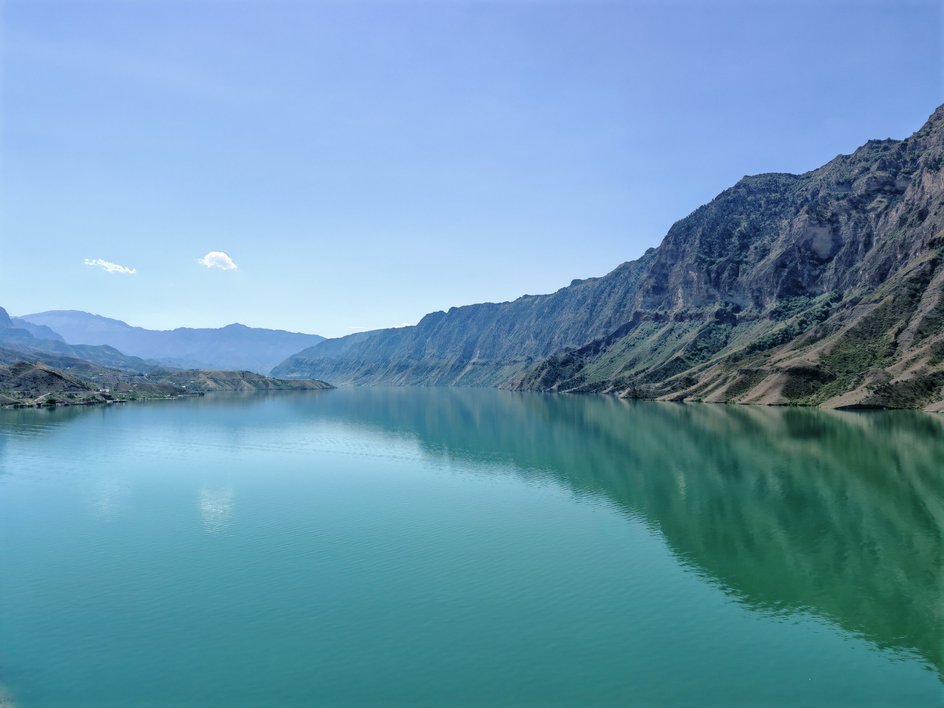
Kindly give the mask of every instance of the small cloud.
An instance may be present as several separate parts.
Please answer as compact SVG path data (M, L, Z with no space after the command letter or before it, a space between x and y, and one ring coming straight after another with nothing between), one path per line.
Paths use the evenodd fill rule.
M226 253L221 251L212 251L196 261L208 268L216 268L224 270L236 270L237 266L230 256Z
M91 259L85 258L84 263L86 266L99 267L107 272L112 273L129 274L127 275L136 274L136 269L132 267L128 267L101 259Z

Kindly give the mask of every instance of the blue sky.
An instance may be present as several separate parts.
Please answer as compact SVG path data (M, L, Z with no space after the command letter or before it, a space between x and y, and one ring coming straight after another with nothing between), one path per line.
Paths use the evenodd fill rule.
M458 2L235 2L6 0L2 6L0 113L0 304L16 315L48 309L83 309L149 327L216 326L234 322L335 335L416 321L430 310L555 290L576 278L601 275L659 243L670 225L747 173L810 170L872 138L905 137L921 125L942 99L942 10L938 2ZM213 251L226 253L236 268L209 267L198 261ZM98 260L135 270L109 273Z

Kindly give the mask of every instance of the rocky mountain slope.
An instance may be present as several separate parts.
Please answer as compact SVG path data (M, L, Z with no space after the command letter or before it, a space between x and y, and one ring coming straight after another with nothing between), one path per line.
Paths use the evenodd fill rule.
M542 391L610 392L629 397L809 405L944 408L944 110L941 106L918 132L906 140L877 140L804 175L770 174L747 177L673 226L660 246L603 277L575 282L552 295L526 296L510 303L474 305L428 315L415 327L364 333L322 343L294 355L273 369L273 375L317 377L339 383L490 385Z
M318 371L335 382L362 384L380 383L434 385L497 385L550 354L604 335L632 316L632 295L651 257L647 254L640 260L622 265L606 277L577 281L551 295L524 296L512 302L471 305L426 315L416 326L366 332L329 340L292 356L273 369L273 375L292 377L308 376L310 371Z
M324 340L321 336L268 329L252 328L236 323L225 327L200 329L185 328L163 331L132 326L122 321L80 311L60 310L31 314L15 319L24 321L34 326L47 328L62 336L65 342L74 345L109 345L127 354L151 360L169 367L244 370L265 373L289 355Z
M113 398L95 386L65 373L39 363L22 361L0 365L0 406L23 404L42 405L60 400L85 404L91 403L106 402Z

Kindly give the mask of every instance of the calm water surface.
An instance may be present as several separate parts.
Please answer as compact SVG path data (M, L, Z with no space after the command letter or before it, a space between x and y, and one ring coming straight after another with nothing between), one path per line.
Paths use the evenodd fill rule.
M0 686L16 706L461 704L466 705L939 705L942 701L944 444L943 418L915 413L832 413L804 410L625 402L601 397L557 397L474 390L356 389L268 396L226 396L89 409L0 412Z

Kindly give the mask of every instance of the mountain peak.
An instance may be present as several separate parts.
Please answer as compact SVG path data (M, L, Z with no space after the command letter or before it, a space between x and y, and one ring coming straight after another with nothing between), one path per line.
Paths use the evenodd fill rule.
M942 105L936 108L927 121L927 125L933 126L938 128L944 124L944 103Z

